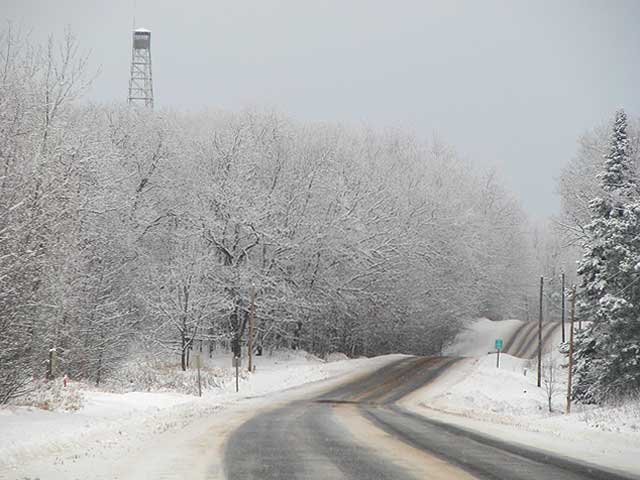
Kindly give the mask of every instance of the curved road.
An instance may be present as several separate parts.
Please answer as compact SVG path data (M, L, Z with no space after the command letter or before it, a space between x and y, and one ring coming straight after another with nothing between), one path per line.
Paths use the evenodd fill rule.
M516 357L528 359L536 357L538 348L538 322L525 322L512 334L510 339L506 342L505 347L502 352ZM543 352L554 334L562 325L558 322L543 322L542 327L542 334Z
M576 480L580 479L619 480L637 478L505 442L417 415L398 406L395 402L435 378L458 359L439 357L408 357L390 364L371 374L312 399L293 403L255 416L235 431L228 440L225 451L225 473L228 480L349 479L375 480L380 479L441 479Z

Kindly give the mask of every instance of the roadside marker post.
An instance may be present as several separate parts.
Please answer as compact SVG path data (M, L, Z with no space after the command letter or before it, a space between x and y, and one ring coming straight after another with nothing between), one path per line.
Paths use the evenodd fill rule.
M537 365L537 386L541 387L542 351L542 333L543 311L543 295L544 277L540 276L540 281L539 311L538 338Z
M241 361L240 357L234 355L233 360L233 365L235 368L236 389L236 392L240 391L239 390L239 369Z
M501 339L496 339L495 342L495 347L497 351L497 361L496 368L499 368L500 366L500 353L503 347L503 340Z
M201 364L202 360L201 357L201 353L197 353L195 358L196 362L197 372L198 392L198 396L201 397L201 391L202 393L201 384Z
M565 293L566 295L565 288L565 275L566 274L562 273L561 280L562 284L561 289L562 289L561 294L561 302L562 300L561 309L562 334L562 343L565 343Z
M256 294L255 290L255 286L252 282L251 297L251 303L249 319L248 338L248 371L251 372L253 371L253 345L254 327L255 305L255 300Z
M232 345L232 351L233 355L232 360L232 365L236 370L236 392L240 391L239 390L238 380L239 374L239 370L241 359L241 348L240 339L239 335L234 338Z

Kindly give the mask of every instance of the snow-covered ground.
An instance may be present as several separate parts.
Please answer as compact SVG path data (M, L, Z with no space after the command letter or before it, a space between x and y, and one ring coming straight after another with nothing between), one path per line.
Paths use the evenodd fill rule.
M223 382L223 388L204 392L202 398L169 392L155 393L132 392L120 394L83 390L84 401L82 408L74 412L48 411L30 407L7 407L0 409L0 479L47 478L137 478L114 473L120 469L126 472L130 467L126 458L134 458L150 444L164 445L157 454L168 459L168 451L177 451L173 442L159 441L159 436L178 435L188 426L192 429L202 427L214 417L234 418L231 411L239 405L251 412L277 401L284 401L299 394L299 389L292 388L331 378L337 381L355 372L361 373L380 366L396 357L392 356L325 363L313 357L299 354L280 353L271 357L265 356L256 358L257 372L240 381L240 393L235 393L235 382L230 378ZM229 358L219 359L221 365L229 363ZM279 396L268 395L287 390ZM142 478L153 478L146 472Z
M543 359L543 371L553 362L556 376L552 401L553 412L548 412L548 394L543 376L542 387L538 389L536 363L502 354L500 369L496 368L496 355L487 355L487 344L492 346L494 338L508 338L506 333L513 325L480 320L449 349L460 355L479 354L461 360L433 383L403 399L404 406L418 413L466 428L477 430L497 437L612 468L640 474L640 409L639 402L628 402L620 406L600 407L573 405L571 415L564 414L567 389L567 372L560 354L547 353ZM468 339L473 335L481 345L476 347ZM560 344L557 337L554 344Z
M0 479L119 479L204 477L222 478L221 451L227 434L259 410L311 395L356 375L371 371L399 357L391 356L326 363L305 354L281 353L256 359L257 372L241 380L239 393L235 392L228 356L216 357L206 366L224 368L227 372L218 389L206 390L202 398L176 393L129 392L120 394L83 389L84 403L76 412L49 411L25 407L0 408ZM479 319L445 353L465 357L434 382L402 400L406 407L421 414L503 439L640 475L640 406L637 402L608 407L573 407L571 415L564 415L566 392L566 369L559 365L563 360L556 354L556 384L550 413L546 389L536 387L536 363L502 354L500 369L495 366L496 354L488 355L497 337L506 342L522 323L516 320L500 322ZM555 357L547 355L543 364L548 365ZM550 343L560 343L556 336Z

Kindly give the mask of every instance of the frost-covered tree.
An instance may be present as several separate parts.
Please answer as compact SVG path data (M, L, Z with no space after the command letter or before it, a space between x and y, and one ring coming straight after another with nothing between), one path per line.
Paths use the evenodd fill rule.
M568 161L562 172L558 186L561 199L561 215L557 222L564 232L564 243L579 247L585 238L584 227L591 219L590 201L601 193L601 183L598 175L602 169L603 157L608 154L610 137L610 126L603 124L588 131L579 139L577 152L573 158ZM628 115L626 132L629 144L629 149L628 153L634 166L632 174L637 178L640 162L640 118Z
M623 110L616 113L610 143L599 178L601 187L600 195L590 201L591 222L584 227L587 241L583 258L579 264L578 273L582 278L579 301L580 313L584 320L590 321L585 331L578 335L576 341L575 385L574 398L587 402L599 402L613 394L622 394L638 389L640 385L640 200L627 134L627 116Z
M57 49L52 41L39 50L9 33L0 39L0 403L24 392L33 378L45 376L50 349L58 352L58 374L68 373L71 378L101 383L133 353L146 348L187 368L191 348L228 348L233 337L246 340L248 312L255 292L255 340L265 348L302 348L321 355L338 350L353 356L397 352L427 354L439 352L468 319L482 314L497 318L513 315L529 276L526 220L514 198L500 186L496 176L478 173L445 145L420 141L399 132L381 132L328 125L302 125L275 113L256 111L184 113L131 108L126 105L82 105L78 99L85 87L86 57L80 55L70 34Z

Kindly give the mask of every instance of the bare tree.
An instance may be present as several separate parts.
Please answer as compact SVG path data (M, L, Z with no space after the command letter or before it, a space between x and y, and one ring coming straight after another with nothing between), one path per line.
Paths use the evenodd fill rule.
M354 356L400 351L419 354L438 353L468 319L483 314L499 319L514 314L520 307L531 265L527 220L494 173L477 173L450 148L437 142L425 143L401 133L301 124L271 112L197 113L156 112L119 105L82 105L78 100L87 83L87 57L80 54L70 33L59 46L52 40L42 48L31 48L8 31L0 46L0 402L21 392L33 376L42 376L48 350L55 347L62 367L70 375L99 383L128 356L132 344L159 347L158 354L179 357L182 369L188 368L190 349L204 345L228 347L230 340L245 335L252 285L256 286L255 337L265 347L303 348L321 354L339 350Z
M561 387L559 383L559 362L552 352L548 352L543 358L542 367L542 385L544 389L548 403L548 410L551 414L553 412L552 403L554 399L560 391Z

